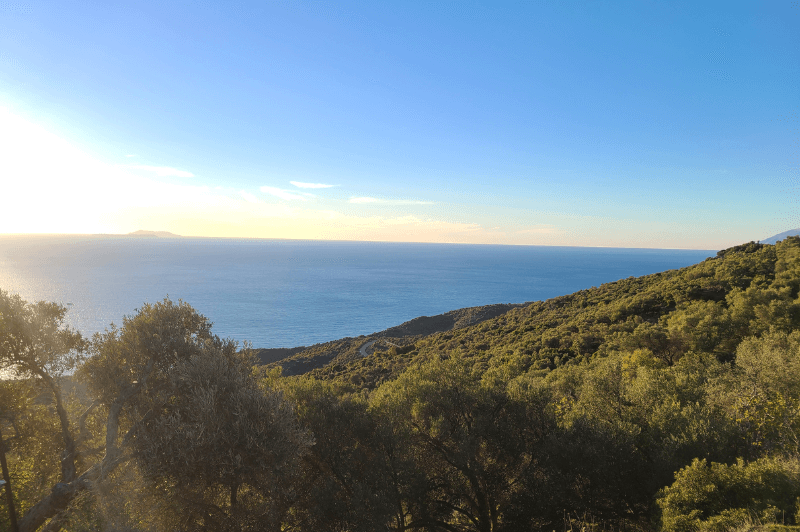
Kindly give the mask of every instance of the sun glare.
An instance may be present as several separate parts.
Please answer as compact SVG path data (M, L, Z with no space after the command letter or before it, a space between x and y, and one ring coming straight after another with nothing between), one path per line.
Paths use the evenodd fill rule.
M4 180L4 196L14 199L5 203L0 216L0 226L5 233L76 233L100 232L107 228L102 220L103 214L109 211L108 199L109 185L114 179L111 169L95 160L71 144L41 127L13 114L7 109L0 109L0 158Z
M262 187L263 198L245 191L171 182L140 176L137 172L148 172L161 179L195 177L191 172L159 166L112 164L101 161L60 137L4 108L0 109L0 169L5 177L2 195L13 200L6 203L0 214L0 233L124 233L143 228L165 230L187 236L323 239L400 240L439 242L479 242L488 236L477 224L454 223L408 215L391 217L344 214L306 201L301 209L293 199L314 197L271 187ZM300 188L330 188L326 185L299 183Z

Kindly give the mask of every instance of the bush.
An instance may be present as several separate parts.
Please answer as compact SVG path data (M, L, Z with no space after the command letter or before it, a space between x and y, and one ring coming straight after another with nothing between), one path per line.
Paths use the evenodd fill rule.
M670 486L661 490L657 501L662 511L662 529L669 532L714 531L731 530L750 523L772 524L783 523L792 525L797 523L798 501L800 497L800 462L795 458L764 458L747 464L741 459L733 465L729 465L712 462L710 466L703 460L696 459L688 466L676 473L675 482Z

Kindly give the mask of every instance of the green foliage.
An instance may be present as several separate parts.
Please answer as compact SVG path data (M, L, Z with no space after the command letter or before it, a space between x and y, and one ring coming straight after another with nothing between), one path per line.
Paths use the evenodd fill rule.
M59 376L74 369L80 360L86 344L80 334L63 325L67 308L56 303L44 302L29 303L0 289L0 376L32 377L47 380Z
M298 353L269 365L271 367L281 367L283 376L291 376L314 372L330 373L330 368L338 366L360 359L359 348L365 341L363 337L357 338L347 338L319 344L303 349Z
M278 392L262 391L251 375L252 359L233 350L207 348L188 359L179 360L169 371L169 393L162 395L160 408L141 425L135 440L135 455L139 469L145 478L166 492L180 519L173 524L185 530L220 529L237 528L248 522L272 523L273 528L282 522L295 497L296 484L300 471L300 460L312 442L309 436L298 426L291 407Z
M305 377L283 381L283 389L287 397L295 405L299 423L314 436L314 443L303 461L303 478L293 510L292 525L302 530L329 530L368 531L381 529L394 515L391 468L392 464L385 454L386 445L391 445L391 435L386 434L376 418L368 411L366 399L361 395L348 393L347 388L339 384Z
M739 345L734 366L730 372L720 376L712 386L711 397L735 423L744 446L746 458L754 458L766 452L800 453L800 330L788 335L783 332L769 333L760 338L748 338Z
M483 374L473 370L472 365L457 355L444 359L436 358L409 369L396 380L381 387L371 399L371 410L387 422L402 443L397 450L405 463L414 464L416 487L398 486L404 511L400 522L405 526L438 528L447 525L449 530L498 530L505 526L528 527L536 524L527 487L536 476L531 473L538 460L535 452L555 425L546 395L535 389L518 385L509 391L508 372L500 370Z
M726 531L749 522L773 524L796 524L798 505L800 498L800 464L796 458L764 458L750 463L739 460L731 465L716 463L707 464L705 460L696 460L675 474L675 483L659 492L658 504L662 510L662 527L667 532L710 531Z
M717 257L724 257L730 253L753 253L762 249L767 245L759 243L752 241L745 244L734 246L728 249L722 250L717 253Z
M167 299L155 304L144 304L135 316L124 318L122 327L118 328L113 325L103 333L95 335L90 350L91 355L81 367L79 374L87 383L93 395L104 404L111 404L126 396L127 407L141 413L148 412L154 403L163 400L157 396L163 390L168 390L170 386L170 371L177 363L201 354L206 347L227 351L235 348L232 342L219 339L211 333L211 323L185 302L175 303Z
M48 395L33 379L0 380L0 422L10 470L10 480L14 492L16 513L18 517L25 514L33 503L47 493L53 483L58 481L60 473L59 453L63 448L57 417L52 414ZM0 530L10 530L10 526L7 505L3 503L0 507ZM5 503L5 493L0 489L0 494Z

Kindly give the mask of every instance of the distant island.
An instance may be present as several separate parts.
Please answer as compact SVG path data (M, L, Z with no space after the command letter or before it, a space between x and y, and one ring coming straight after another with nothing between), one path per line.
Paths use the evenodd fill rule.
M176 238L182 236L166 231L156 231L142 230L138 230L133 232L125 234L127 236L144 237L154 237L165 238L163 237L172 238Z

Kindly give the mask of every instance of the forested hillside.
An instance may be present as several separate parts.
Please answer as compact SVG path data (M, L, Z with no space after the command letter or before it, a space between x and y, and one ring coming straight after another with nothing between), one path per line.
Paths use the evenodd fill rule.
M377 339L379 343L367 345L366 352L372 354L375 347L397 345L404 346L415 339L439 332L444 332L462 328L496 317L522 304L495 304L476 307L470 307L459 309L435 316L421 316L397 326L366 336L347 338L315 345L307 348L303 347L291 349L260 349L256 351L257 357L264 363L275 367L280 366L284 376L298 375L327 366L338 367L363 357L359 349L372 339Z
M297 376L282 376L280 366L254 366L252 354L212 335L208 321L185 304L144 305L137 315L90 341L60 326L65 310L55 304L29 304L0 291L0 366L19 375L0 386L0 418L19 530L257 530L406 531L647 530L675 531L789 528L800 522L800 238L789 237L775 245L745 243L691 267L617 282L517 308L477 324L434 334L399 338L365 358L354 356L359 346L343 339L341 349L349 357ZM0 526L13 529L8 504Z

